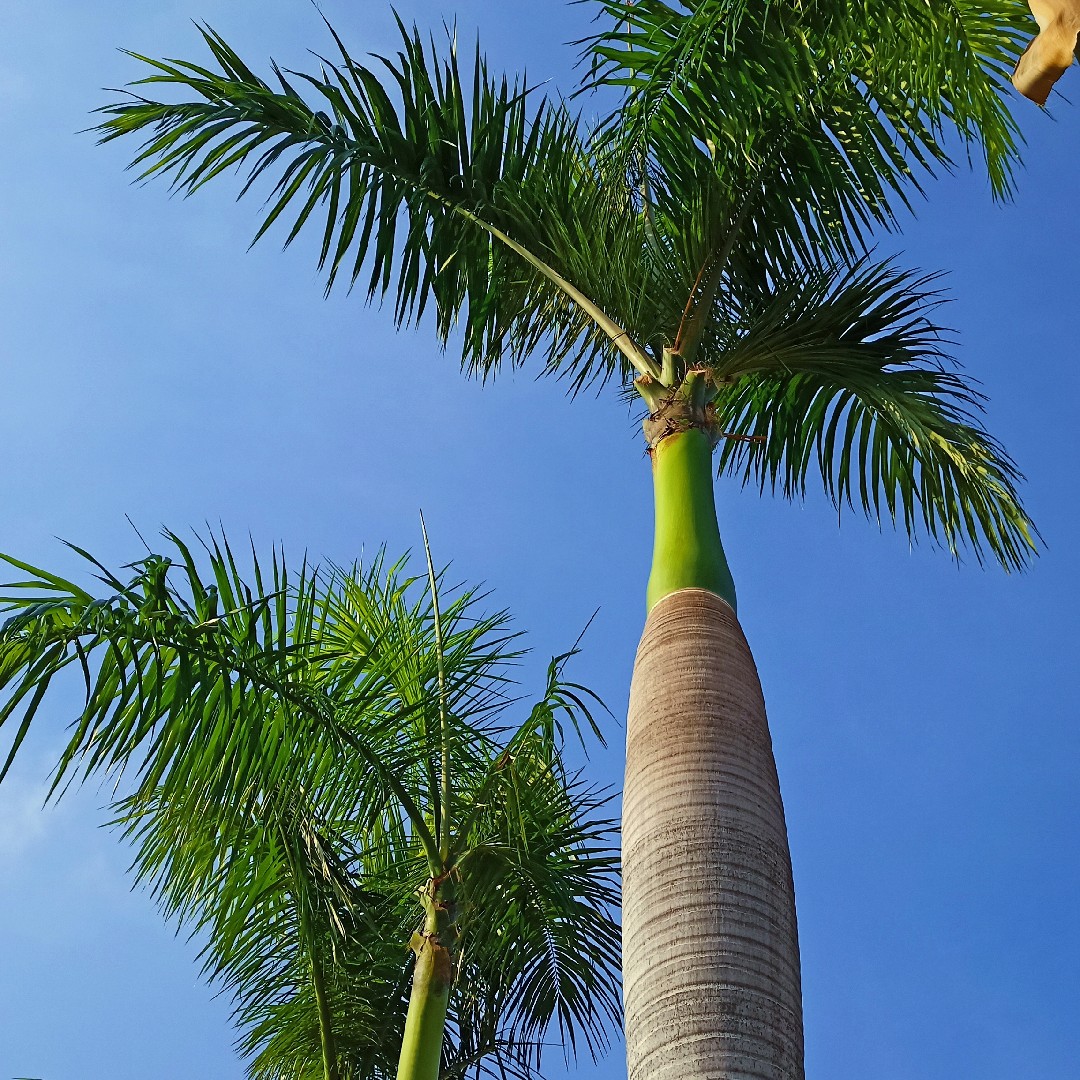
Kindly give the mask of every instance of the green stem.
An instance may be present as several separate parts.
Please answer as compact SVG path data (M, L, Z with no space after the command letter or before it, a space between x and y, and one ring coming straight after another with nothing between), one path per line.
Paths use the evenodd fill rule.
M445 655L444 640L438 594L438 582L434 567L425 521L422 512L420 516L433 613L436 649L440 741L441 789L432 790L433 799L436 805L436 837L438 841L440 865L436 873L440 873L448 863L451 846L450 832L451 826L451 751L449 726L446 705Z
M449 891L449 880L433 879L424 898L427 909L424 931L413 935L411 946L415 956L415 962L408 1010L398 1065L397 1080L438 1080L449 993L453 977L452 924L452 899L444 894Z
M325 985L324 975L313 944L311 944L311 962L312 980L318 1011L320 1042L324 1076L325 1080L339 1080L336 1047L333 1034L332 1017Z
M692 428L668 435L657 442L652 451L655 505L655 533L653 561L647 592L647 606L649 610L663 597L680 589L704 588L718 595L734 609L736 605L735 588L722 545L716 516L713 485L712 442L704 429Z

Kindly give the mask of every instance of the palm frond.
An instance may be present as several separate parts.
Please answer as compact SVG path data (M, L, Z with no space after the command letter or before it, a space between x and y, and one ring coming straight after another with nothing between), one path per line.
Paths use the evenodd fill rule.
M122 808L122 822L137 851L136 868L140 879L150 879L164 912L206 943L202 952L205 975L233 995L240 1051L250 1059L249 1074L257 1078L321 1076L322 1024L328 1025L340 1076L391 1076L406 1012L403 991L408 975L402 940L407 940L415 917L414 887L428 872L424 853L402 830L391 830L396 842L388 853L385 831L366 847L358 847L356 822L323 820L315 804L302 805L295 794L287 800L266 798L242 831L223 832L212 807L198 811L154 800L129 800ZM331 801L320 791L317 802Z
M706 157L728 187L732 206L750 203L749 226L777 250L806 242L845 254L875 225L889 225L925 176L952 163L950 147L958 133L962 147L981 147L994 192L1007 196L1017 158L1017 128L1007 108L1007 80L1023 46L1024 5L1007 0L976 4L960 0L825 0L811 4L747 4L744 0L598 1L601 29L583 41L587 86L613 86L624 99L605 124L605 135L621 147L631 168L654 167L674 191L685 190L699 158Z
M742 0L599 0L602 28L584 43L591 84L618 92L620 103L606 125L587 133L564 105L491 73L477 49L470 85L452 44L444 55L403 26L398 55L360 64L341 45L316 76L275 71L276 87L259 79L218 35L202 31L218 69L139 57L155 70L142 84L192 91L195 99L173 105L136 95L103 110L102 139L146 135L135 165L189 193L230 168L274 182L259 236L284 214L293 215L288 243L311 223L321 237L320 260L329 277L366 278L369 297L393 295L398 323L433 309L443 343L460 322L466 367L483 374L540 352L548 372L567 375L573 389L638 372L663 382L663 357L716 366L721 378L740 376L721 401L730 429L765 441L727 443L723 466L800 494L815 458L834 502L859 502L873 517L893 514L954 550L965 543L1015 567L1032 551L1034 533L1017 499L1018 470L978 423L980 400L923 341L897 345L896 359L839 368L791 341L859 291L823 283L821 258L851 268L848 285L865 276L861 260L871 229L887 225L933 170L950 167L956 148L982 149L993 189L1007 195L1016 154L1015 129L1003 96L1029 18L1020 0L840 0L752 5ZM796 367L745 374L737 364L775 348L801 357ZM858 335L836 323L821 340L849 347ZM918 278L907 276L913 305L921 303ZM889 307L901 305L894 278ZM890 329L874 345L883 356ZM806 272L806 289L789 284Z
M983 399L946 361L946 332L930 318L940 300L931 278L898 271L890 264L863 262L848 270L808 269L800 280L765 282L756 299L746 289L741 307L716 321L727 328L709 343L711 372L720 389L715 403L717 427L728 436L721 447L720 469L799 498L805 493L808 472L817 466L833 504L859 505L872 519L894 518L913 537L921 530L956 554L965 545L981 560L987 552L1009 570L1022 568L1035 553L1037 533L1024 511L1016 489L1021 477L1014 463L978 421Z
M211 576L200 575L187 543L168 533L175 558L152 555L124 569L135 572L124 580L81 551L113 594L98 600L78 586L4 556L5 562L31 576L3 587L2 611L9 616L0 633L0 666L6 698L0 710L0 725L22 712L3 771L7 770L55 677L69 667L80 674L85 698L56 771L53 790L74 773L100 773L118 780L128 768L146 790L189 791L243 812L252 776L282 781L295 770L288 748L293 739L328 724L324 708L310 689L305 642L291 637L290 591L305 592L312 575L306 565L293 575L275 552L270 588L256 593L240 577L231 548L214 543L210 553ZM295 616L300 623L308 615L301 607Z
M597 183L598 163L587 155L574 116L524 86L492 75L477 46L469 88L453 45L444 57L401 23L402 48L394 59L376 58L379 71L354 60L334 34L339 54L315 75L273 69L278 89L261 79L209 27L201 30L219 68L131 55L156 71L133 86L171 86L194 92L195 99L172 105L131 93L127 101L98 110L107 117L97 129L103 142L133 134L150 133L133 163L142 176L168 175L174 187L188 194L233 167L247 172L244 194L262 177L276 177L256 240L285 215L292 217L286 245L310 225L321 228L320 264L331 288L340 273L356 281L366 272L368 299L392 294L397 323L421 317L432 304L439 336L445 343L459 321L464 333L463 364L487 374L508 356L521 360L541 347L552 371L568 363L578 384L625 367L646 368L649 360L611 313L632 311L634 230L623 183Z

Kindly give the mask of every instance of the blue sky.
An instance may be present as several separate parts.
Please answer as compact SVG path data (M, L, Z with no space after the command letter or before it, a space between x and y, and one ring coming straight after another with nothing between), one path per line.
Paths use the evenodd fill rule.
M314 9L301 0L13 3L0 42L0 385L0 550L55 568L73 567L54 536L71 539L115 563L139 553L125 513L145 531L221 522L231 534L343 561L385 542L395 553L417 545L422 506L439 560L451 560L462 578L486 581L527 632L537 661L522 672L536 686L546 657L567 647L598 608L575 672L621 713L640 624L650 548L650 479L632 416L613 391L572 401L527 369L484 386L464 382L427 327L395 334L389 315L341 292L324 301L310 243L282 252L273 237L246 253L258 206L232 203L237 186L227 181L185 203L159 185L132 186L122 170L129 146L94 147L87 112L139 71L117 48L197 59L201 43L189 19L206 19L251 62L301 66L329 43ZM1076 319L1080 289L1080 234L1074 198L1080 162L1079 116L1057 95L1052 120L1017 102L1028 144L1014 204L994 206L980 177L944 177L901 237L881 240L913 266L946 270L959 357L990 397L988 424L1027 473L1026 501L1047 541L1042 559L1021 577L965 564L831 508L820 495L794 506L722 483L717 496L745 628L761 669L790 827L803 951L809 1078L851 1080L1072 1080L1080 1053L1080 943L1077 929L1080 739L1075 687L1078 580ZM57 699L0 796L0 1080L239 1079L226 1006L199 982L194 947L163 926L148 897L129 888L124 851L101 825L107 792L86 791L42 813L43 780L71 705ZM570 41L587 28L580 6L400 1L402 17L433 28L456 12L465 38L479 25L493 61L569 85ZM356 52L393 47L389 8L325 0L324 10ZM619 784L622 730L610 721L610 750L592 756L596 779ZM624 1074L619 1049L581 1074L614 1079ZM1065 95L1080 92L1075 68L1061 82Z

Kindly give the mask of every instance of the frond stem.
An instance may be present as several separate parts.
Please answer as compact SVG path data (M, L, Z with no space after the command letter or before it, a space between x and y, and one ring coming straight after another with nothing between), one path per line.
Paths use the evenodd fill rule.
M629 332L624 329L575 286L542 260L497 227L462 207L447 203L450 208L480 227L512 250L554 284L582 309L608 337L611 342L625 357L633 369L641 375L659 376L660 370L653 360L633 340Z
M338 1068L336 1044L333 1032L332 1019L323 970L313 945L309 948L312 983L318 1011L320 1046L323 1066L324 1080L340 1080L340 1073Z
M421 524L432 604L436 645L441 771L441 784L438 829L439 854L442 867L445 872L450 850L450 833L451 823L450 804L451 796L449 727L446 706L445 665L444 660L444 641L437 583L426 525L421 512Z
M732 252L742 226L750 210L751 200L747 194L721 245L707 257L699 270L682 316L676 336L673 351L684 357L687 364L691 366L706 326L708 311L718 291L724 270Z

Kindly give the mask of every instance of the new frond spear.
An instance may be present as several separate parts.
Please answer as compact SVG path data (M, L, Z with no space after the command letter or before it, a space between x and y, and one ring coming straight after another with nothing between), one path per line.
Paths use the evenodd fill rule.
M714 457L722 475L801 498L814 472L830 498L945 547L1019 569L1033 553L1036 537L1017 496L1018 470L980 423L981 399L945 356L933 279L867 255L873 230L892 226L929 175L951 165L949 146L981 155L994 194L1008 197L1018 150L1006 83L1022 52L1030 20L1018 0L832 0L747 4L742 0L589 0L601 27L580 43L587 87L600 87L611 114L584 125L567 103L492 73L479 48L465 65L452 43L443 51L400 23L402 47L393 58L355 59L339 39L316 75L278 71L265 82L210 28L202 31L216 67L137 56L148 72L129 97L102 109L101 139L142 138L133 164L140 177L163 175L185 194L236 167L270 193L259 235L288 216L287 240L315 228L328 287L341 277L366 283L368 298L392 297L398 324L430 314L441 341L460 331L464 370L486 376L534 357L575 391L610 379L642 400L655 494L655 543L646 621L631 691L623 822L625 1015L630 1080L798 1080L803 1074L800 969L786 832L760 686L735 614L735 592L713 508Z
M257 1080L320 1076L325 1080L430 1080L477 1071L529 1080L538 1073L545 1034L556 1029L569 1055L581 1046L598 1054L618 1016L617 862L603 796L566 772L559 757L565 728L594 731L591 694L562 674L570 654L552 661L544 693L516 724L508 665L521 655L504 615L483 616L475 592L447 586L428 558L426 574L414 578L379 555L367 569L289 572L276 552L268 576L253 555L254 582L245 581L224 539L206 544L212 572L207 582L185 542L169 534L173 559L150 555L125 578L90 560L111 594L99 599L63 578L0 556L24 577L0 590L0 720L15 726L1 778L64 669L84 686L85 700L56 771L55 784L129 771L129 794L117 807L117 819L134 845L136 869L169 915L205 940L205 971L234 995L241 1047Z

